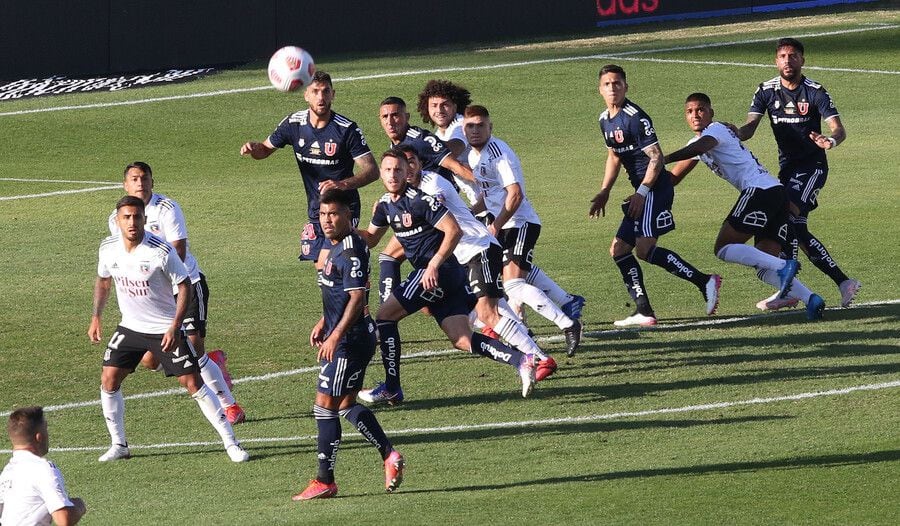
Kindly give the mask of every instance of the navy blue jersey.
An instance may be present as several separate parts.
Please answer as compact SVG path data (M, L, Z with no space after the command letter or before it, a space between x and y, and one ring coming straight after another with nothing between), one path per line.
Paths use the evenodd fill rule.
M779 164L783 168L789 165L813 162L826 162L825 150L819 147L809 138L810 132L821 133L821 121L840 115L831 98L823 86L805 77L796 90L790 90L782 85L780 76L758 85L748 113L762 115L768 112L779 152Z
M417 270L425 268L439 248L444 236L443 232L433 227L450 211L437 200L413 187L407 187L405 193L396 201L392 201L391 194L385 194L376 205L371 223L377 227L392 227L396 237L403 247L406 257ZM451 255L448 261L456 262L456 258Z
M361 329L363 334L367 334L367 324L365 320L367 313L369 278L369 250L366 244L354 230L330 249L323 269L320 285L322 293L326 338L343 317L350 296L348 291L361 289L366 291L364 306L357 319L345 335L345 339Z
M610 117L607 109L599 115L599 125L606 145L617 154L627 173L632 186L637 189L645 177L650 158L642 149L659 142L650 117L639 107L629 100L625 99L623 106L614 117ZM671 185L671 177L665 177L663 172L653 187L662 189Z
M267 139L274 147L281 148L289 144L293 147L307 196L309 221L318 223L320 193L318 184L327 180L338 181L352 177L355 159L371 153L361 130L356 123L339 114L333 112L332 117L324 128L315 128L309 122L309 108L287 116ZM354 198L352 209L355 218L359 218L359 193L356 189L348 191Z
M399 144L405 144L414 148L419 159L422 165L422 170L434 172L439 174L448 180L453 181L452 171L440 166L440 164L451 152L444 142L432 133L416 126L410 126L404 138Z

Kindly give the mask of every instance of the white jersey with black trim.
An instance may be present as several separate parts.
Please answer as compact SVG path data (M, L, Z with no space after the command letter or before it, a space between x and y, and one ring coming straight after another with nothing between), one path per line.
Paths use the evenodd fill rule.
M130 252L126 250L122 236L111 236L102 241L99 249L98 276L112 279L115 284L117 301L122 315L120 325L137 332L148 334L163 334L170 328L176 312L176 303L172 291L180 283L188 279L187 269L170 244L151 233L145 232L143 241Z
M479 152L473 148L469 155L469 163L482 193L487 210L496 217L504 205L507 193L505 188L513 184L519 184L523 196L520 206L502 228L507 229L521 226L525 223L541 224L539 217L527 197L524 179L519 159L511 148L504 141L492 136Z
M50 526L52 519L52 513L63 508L74 506L67 493L61 472L53 463L26 450L14 450L11 458L0 475L0 524L21 526Z
M176 201L161 194L153 193L149 201L145 206L145 213L146 219L145 230L161 238L170 243L180 240L185 240L186 246L186 252L184 262L188 270L191 283L199 282L201 270L196 259L191 252L189 243L185 217L180 207ZM116 221L116 211L113 211L109 218L109 227L111 235L119 235L119 230Z
M481 222L476 219L457 193L450 182L440 175L433 172L423 172L419 188L423 192L435 198L447 208L456 220L462 231L462 236L453 252L454 256L461 264L465 264L474 257L488 248L492 242L500 246L496 239Z
M691 139L687 144L692 144L707 135L717 140L717 144L714 148L699 156L699 160L706 164L717 175L731 184L740 191L752 187L764 189L779 185L779 182L740 141L730 129L720 122L712 122L700 135Z
M458 161L465 166L469 166L469 152L472 150L465 136L463 129L463 121L464 119L462 114L456 114L455 118L444 130L436 129L434 133L443 141L448 144L452 140L460 140L465 146L463 150L457 158ZM462 178L453 173L453 178L468 201L473 205L478 201L479 195L477 184Z

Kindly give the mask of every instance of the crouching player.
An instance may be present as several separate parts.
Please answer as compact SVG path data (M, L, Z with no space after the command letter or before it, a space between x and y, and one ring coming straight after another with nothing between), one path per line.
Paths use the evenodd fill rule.
M323 249L320 263L324 257L320 281L324 315L311 331L310 344L318 349L317 356L321 366L313 411L318 428L318 474L303 492L293 496L293 501L333 497L338 493L334 477L334 468L341 439L340 415L345 418L373 445L378 448L384 462L386 491L391 492L398 488L403 478L404 458L392 446L375 416L368 408L356 403L357 395L363 383L367 365L375 353L376 344L374 323L368 314L369 252L367 245L352 228L351 194L338 190L328 190L321 198L319 218L323 232L331 245L327 251Z

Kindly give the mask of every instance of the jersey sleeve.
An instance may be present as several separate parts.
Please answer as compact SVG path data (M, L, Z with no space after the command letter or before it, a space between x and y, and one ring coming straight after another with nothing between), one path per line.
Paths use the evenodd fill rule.
M496 160L495 167L502 185L504 188L516 184L520 184L524 179L521 173L521 169L517 162L515 162L505 153Z
M171 247L165 254L163 264L163 268L173 285L176 285L184 281L189 278L188 271L185 265L178 255L174 247Z
M646 113L640 112L629 120L630 131L635 138L638 148L642 150L647 147L658 143L659 141L650 118Z
M289 120L290 116L286 116L279 124L268 138L269 142L276 148L281 148L292 143L292 138L291 128Z
M180 240L187 239L188 235L185 218L179 205L175 201L170 201L172 208L165 208L160 215L160 220L165 240L171 243Z
M118 226L116 222L116 211L113 211L110 215L108 219L108 227L111 235L119 235L119 230Z
M371 150L367 143L363 133L360 127L354 123L353 129L349 130L345 135L346 149L350 152L353 159L359 158L371 153Z
M815 103L824 121L840 115L829 93L828 93L823 86L821 89L816 91L816 96Z
M58 468L51 463L48 462L45 469L42 466L37 489L39 492L47 510L51 514L60 509L74 505L69 498L67 493L62 475Z
M768 105L765 99L765 92L761 83L754 94L748 113L752 114L756 114L763 115L767 110Z
M422 137L418 150L420 155L431 162L434 166L438 166L451 152L444 142L440 140L436 135L428 134Z
M355 242L354 247L344 250L339 261L338 267L342 274L343 290L347 291L351 290L364 289L367 287L368 279L368 262L362 248Z
M384 202L380 202L376 204L374 209L371 224L375 226L380 228L389 226L387 219Z
M104 252L102 245L98 251L98 260L97 275L102 278L110 278L111 274L106 264L103 252Z
M715 139L718 143L723 144L728 141L736 139L736 137L730 129L718 122L715 122L710 125L702 132L701 136L709 136Z

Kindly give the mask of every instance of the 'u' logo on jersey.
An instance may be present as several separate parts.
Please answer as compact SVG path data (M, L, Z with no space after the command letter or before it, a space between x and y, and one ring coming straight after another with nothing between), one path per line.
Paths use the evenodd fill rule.
M806 115L808 111L809 103L804 101L805 102L798 102L797 107L798 110L801 115Z
M622 130L617 128L614 132L614 139L615 139L617 143L623 143L624 141L624 134Z
M412 226L412 217L410 213L403 213L401 217L403 226L408 228Z
M327 156L334 156L337 150L337 144L334 142L327 142L324 147L324 151Z

